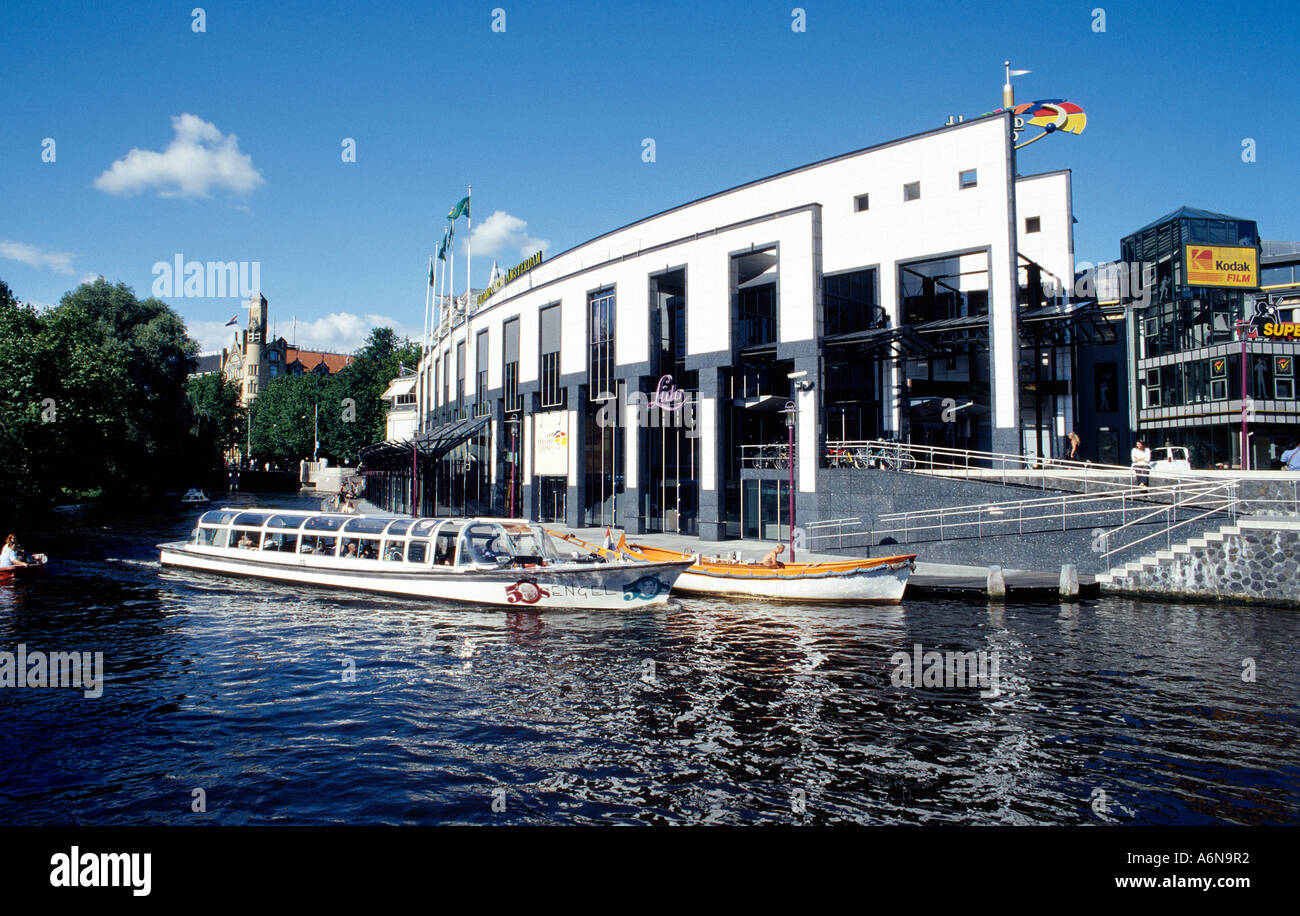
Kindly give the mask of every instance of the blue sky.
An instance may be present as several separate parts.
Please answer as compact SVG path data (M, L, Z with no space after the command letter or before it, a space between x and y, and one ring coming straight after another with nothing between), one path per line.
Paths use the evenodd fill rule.
M950 114L975 115L1000 105L1003 59L1033 73L1016 79L1018 101L1062 97L1082 105L1090 118L1084 135L1052 137L1021 152L1021 172L1072 168L1078 259L1114 258L1122 235L1183 203L1259 220L1263 238L1300 239L1299 11L1295 3L940 3L712 2L629 7L598 3L367 4L334 2L38 3L13 0L0 7L2 111L0 122L0 275L22 300L51 305L84 277L101 274L149 296L156 261L257 261L278 333L296 316L301 344L350 351L376 322L418 332L423 316L426 264L450 208L473 183L476 223L502 210L474 252L474 285L484 285L493 255L507 268L537 239L553 254L642 216L787 168L940 126ZM168 298L206 347L226 339L223 322L242 310L238 299ZM794 3L806 10L806 32L791 30ZM203 4L206 32L193 32L191 9ZM343 138L356 141L356 163L341 161ZM656 162L641 161L645 137L655 138ZM1256 162L1242 162L1243 139L1255 140ZM55 140L55 162L41 161L44 138ZM495 7L505 9L505 32L491 30ZM1105 32L1092 30L1097 7L1105 9Z

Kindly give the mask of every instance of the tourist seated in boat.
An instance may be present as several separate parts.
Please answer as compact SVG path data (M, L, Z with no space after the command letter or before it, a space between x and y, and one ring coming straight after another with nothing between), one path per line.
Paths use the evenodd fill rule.
M378 559L378 542L371 539L362 539L359 554L360 559Z
M354 539L349 539L344 542L341 557L358 559L358 542Z
M255 549L256 545L254 541L250 536L249 532L243 531L236 546L242 549Z
M784 568L784 564L777 558L785 551L785 545L778 545L763 556L758 565L768 568L777 569Z
M6 538L2 549L0 547L0 567L13 566L29 566L28 562L21 558L21 549L19 548L15 534L11 533Z

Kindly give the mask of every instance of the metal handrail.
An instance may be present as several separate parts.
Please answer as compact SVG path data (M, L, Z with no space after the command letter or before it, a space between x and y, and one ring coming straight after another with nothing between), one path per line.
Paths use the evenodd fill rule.
M1219 512L1229 512L1235 522L1235 510L1240 500L1237 494L1239 480L1234 479L1223 484L1210 488L1194 495L1194 499L1204 497L1217 490L1226 489L1232 494L1221 500L1218 505L1199 515L1171 525L1167 522L1163 531L1156 532L1128 543L1120 547L1116 547L1101 553L1102 558L1122 550L1128 550L1154 537L1165 534L1167 538L1170 531ZM1169 512L1178 508L1179 503L1156 510L1124 523L1103 535L1100 541L1108 546L1112 535L1162 513L1168 517ZM1192 500L1185 500L1181 505L1190 505Z

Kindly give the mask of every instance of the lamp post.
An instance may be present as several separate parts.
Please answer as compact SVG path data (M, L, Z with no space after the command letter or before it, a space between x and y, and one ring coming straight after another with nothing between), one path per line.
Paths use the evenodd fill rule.
M508 517L515 518L514 499L514 492L516 468L518 460L517 445L517 433L521 421L517 415L511 415L506 421L506 425L510 428L511 436L510 467L508 497Z
M784 414L788 431L788 447L789 491L789 521L788 562L793 563L795 559L794 552L795 497L794 488L794 437L797 408L795 402L791 399L780 413Z

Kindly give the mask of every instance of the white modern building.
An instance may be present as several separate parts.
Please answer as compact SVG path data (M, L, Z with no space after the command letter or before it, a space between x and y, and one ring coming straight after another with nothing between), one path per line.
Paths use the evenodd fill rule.
M487 295L463 298L457 309L443 309L417 382L418 430L413 443L372 446L362 459L375 478L374 495L407 512L413 491L421 513L494 511L583 525L697 533L702 537L776 536L787 522L786 404L794 406L794 481L800 522L815 519L819 478L836 443L886 437L1003 452L1056 454L1073 423L1072 349L1080 310L1067 299L1074 274L1070 174L1066 170L1019 176L1010 113L1002 112L816 162L666 210L593 239L519 273ZM412 488L412 444L422 460Z

